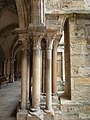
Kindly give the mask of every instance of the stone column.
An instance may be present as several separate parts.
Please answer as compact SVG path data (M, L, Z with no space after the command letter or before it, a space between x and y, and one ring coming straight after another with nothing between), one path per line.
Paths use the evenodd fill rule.
M22 52L22 62L21 75L21 107L22 111L24 109L26 109L26 88L27 74L27 50L23 49Z
M18 32L19 36L19 40L18 41L22 46L22 57L21 72L21 110L25 110L27 106L26 107L27 103L27 82L28 76L27 78L28 72L28 56L29 42L29 38L28 34L27 29L23 28L24 29L20 28L17 28L16 31Z
M65 82L65 62L64 55L64 51L63 49L62 56L62 64L63 76L63 82Z
M33 111L37 110L40 106L40 92L41 86L40 88L41 82L40 84L41 78L40 74L41 75L40 73L41 69L40 64L41 58L40 60L41 53L40 49L38 45L38 40L35 40L39 38L34 38L33 49L33 81L32 86L33 84L32 89L32 111Z
M53 73L52 86L52 93L55 94L56 94L57 90L57 51L58 41L54 41L53 50Z
M37 10L38 7L40 7L40 6L38 6L38 5L40 5L40 0L36 1L35 0L32 0L34 5L37 5L34 7L34 11L32 11L32 14L33 12L37 12L34 14L34 17L35 17L35 15L36 15L36 18L33 19L36 21L34 23L32 22L32 24L29 24L29 32L30 32L30 36L33 41L33 68L32 67L33 71L32 71L33 73L32 73L33 74L32 77L33 79L32 79L32 108L30 109L33 111L37 110L38 108L40 108L40 93L42 92L40 91L41 90L41 73L40 72L41 72L41 63L40 62L41 61L41 58L40 57L41 57L41 41L43 37L43 33L45 29L45 26L42 25L42 24L40 24L40 16L38 16L41 11L40 11L40 9ZM37 8L36 6L38 6ZM34 4L35 3L35 4ZM37 13L37 14L36 14ZM39 17L39 18L38 17Z
M45 93L46 93L46 79L45 81L46 74L46 70L45 72L46 68L46 60L45 62L46 57L46 53L43 49L42 56L42 92Z
M14 59L12 59L11 62L11 79L13 83L14 80Z
M8 59L7 62L7 79L11 80L10 79L10 59Z
M27 66L27 77L26 88L27 86L26 91L26 98L27 106L28 108L29 100L29 87L30 75L30 53L28 51L28 55Z
M4 74L6 77L7 69L7 60L5 58L4 63Z
M52 41L46 41L48 42L46 50L46 110L51 110L52 108Z

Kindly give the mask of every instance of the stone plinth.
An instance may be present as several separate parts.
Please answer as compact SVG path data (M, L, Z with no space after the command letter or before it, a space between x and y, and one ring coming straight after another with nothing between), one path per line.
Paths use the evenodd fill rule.
M25 110L21 110L23 111L19 111L17 114L17 120L27 120L27 118L28 112Z

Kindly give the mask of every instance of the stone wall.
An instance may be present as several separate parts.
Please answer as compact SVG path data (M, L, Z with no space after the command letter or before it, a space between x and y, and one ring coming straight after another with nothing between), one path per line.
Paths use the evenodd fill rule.
M90 100L90 20L83 17L84 18L80 18L79 16L77 17L72 18L74 19L70 19L69 27L70 29L70 53L71 69L71 94L72 100Z
M60 0L45 0L46 12L55 11L67 10L70 9L74 10L78 10L81 9L79 10L83 9L84 10L86 6L84 0L62 0L64 1Z

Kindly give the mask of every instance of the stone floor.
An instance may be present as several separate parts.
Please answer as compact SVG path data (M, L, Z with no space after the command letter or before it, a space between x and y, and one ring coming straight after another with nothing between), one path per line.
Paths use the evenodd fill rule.
M15 115L16 117L16 109L18 105L18 102L20 98L20 80L16 81L12 82L14 83L8 83L8 86L7 84L3 84L1 87L0 92L0 120L16 120Z

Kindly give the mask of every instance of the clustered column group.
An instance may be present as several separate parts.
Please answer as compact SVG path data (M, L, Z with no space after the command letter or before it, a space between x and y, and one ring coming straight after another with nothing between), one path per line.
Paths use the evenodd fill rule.
M46 95L46 108L47 110L51 110L52 108L52 86L53 86L53 92L56 94L56 79L57 79L56 74L56 59L54 60L53 60L56 55L56 48L54 53L53 48L53 41L55 40L55 36L53 39L53 35L54 37L56 32L55 30L46 30L46 28L44 25L44 0L31 0L31 22L28 27L28 34L30 37L30 43L32 39L32 43L33 41L32 50L33 48L32 57L30 58L30 62L32 58L32 61L30 65L32 65L32 67L28 66L32 69L29 70L32 72L28 72L28 67L26 48L24 48L25 50L23 51L22 64L22 84L21 89L22 87L21 100L21 108L26 108L28 103L27 96L30 95L32 95L28 97L30 98L29 100L31 104L30 109L33 111L37 111L35 110L40 109L40 98L41 94L42 82L46 84L44 85L43 83L44 88L45 89L43 89ZM45 65L43 69L42 66L43 60L42 56L41 43L44 38L46 42L46 47L44 61ZM28 43L25 43L26 40L22 41L21 39L23 46L24 47L25 47L24 45ZM52 76L52 69L55 69L55 73L53 70L53 74L55 74L55 75ZM43 76L46 78L43 78L42 75L42 73L46 73ZM55 64L55 66L52 67L52 63ZM32 77L28 79L27 76L31 76ZM52 83L52 77L55 77L54 78ZM29 85L29 91L28 88L28 83ZM27 93L30 91L31 91L31 93ZM42 71L42 70L46 70L43 72ZM32 75L28 75L28 73L30 74ZM43 81L44 79L46 81ZM51 84L55 84L55 85L53 85ZM43 10L43 15L42 13ZM53 53L53 58L52 56ZM32 81L27 81L30 80ZM32 84L29 84L30 83Z
M29 103L30 103L30 108L32 111L36 111L36 110L40 109L40 102L41 90L42 86L41 86L43 76L42 78L42 73L43 67L41 71L42 64L41 59L42 55L41 44L42 39L45 39L42 36L42 32L40 36L40 31L38 36L38 32L34 34L33 37L32 42L33 40L33 47L32 45L33 51L33 56L32 58L28 57L30 56L30 48L29 46L28 48L29 42L28 43L27 40L23 40L22 44L25 44L22 48L22 60L21 77L21 109L26 109ZM52 42L56 40L55 39L53 40L52 37L46 37L46 48L45 55L46 53L45 62L45 79L45 83L44 81L46 88L45 87L46 94L46 110L52 110L52 92L56 93L57 91L56 89L57 85L56 86L57 79L57 74L56 76L57 69L56 65L57 63L57 58L55 59L57 51L57 50L56 46L58 45L58 42L56 42L57 44L52 44L54 43ZM32 69L30 66L30 59L32 59ZM29 71L32 71L32 74L33 75L30 75L31 72ZM31 88L31 95L29 92ZM54 68L55 72L52 71ZM27 44L28 44L27 47L26 48L26 44ZM32 78L32 79L29 77L31 76ZM32 85L30 84L28 83L32 83ZM31 102L30 100L29 98L31 98ZM53 72L53 74L52 76L52 72ZM42 60L43 62L43 57ZM24 38L26 39L28 38ZM33 80L31 81L29 80ZM28 40L29 41L29 39Z

